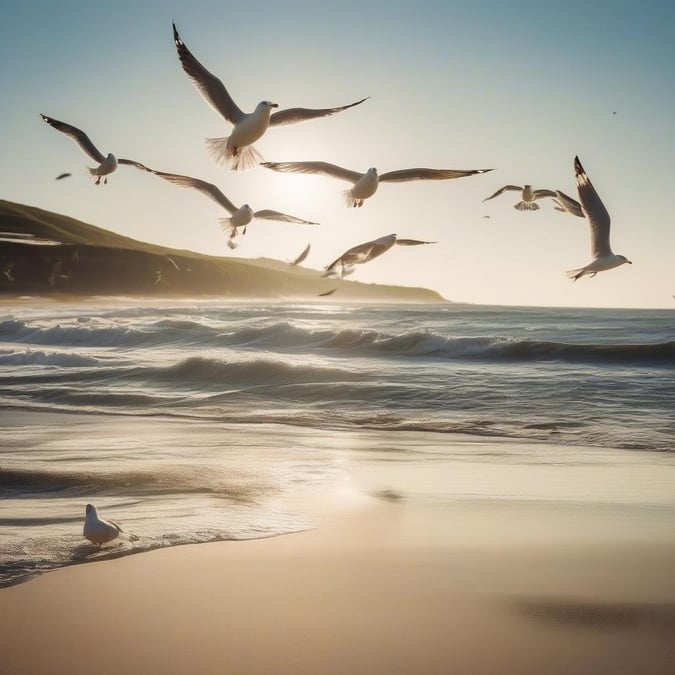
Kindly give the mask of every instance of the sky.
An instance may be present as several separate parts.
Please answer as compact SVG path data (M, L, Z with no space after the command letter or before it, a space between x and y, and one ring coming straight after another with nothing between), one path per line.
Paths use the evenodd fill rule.
M217 255L294 259L309 242L313 247L305 265L320 270L351 246L388 234L439 242L431 247L395 247L378 259L357 268L350 280L429 287L453 301L505 305L669 308L675 306L675 218L670 202L675 185L675 4L671 0L567 2L486 1L340 2L195 0L189 3L159 0L109 2L0 0L3 39L0 45L0 198L51 210L147 242ZM247 172L230 172L212 163L203 139L230 135L231 125L207 104L181 69L172 38L172 20L190 51L223 82L242 110L251 111L260 100L272 100L284 107L331 107L370 97L364 104L329 118L270 129L255 145L267 161L321 160L362 172L375 165L380 172L413 167L472 169L493 168L491 173L454 180L383 184L361 209L346 209L341 196L348 184L330 177L280 174L259 167ZM320 223L317 227L255 220L232 252L218 223L223 209L197 191L181 188L130 167L120 167L105 186L94 186L85 173L91 162L72 140L43 123L39 112L82 128L103 152L137 160L157 170L190 175L216 184L235 204L274 209ZM512 191L485 203L481 201L506 183L561 190L576 197L573 156L578 155L612 218L611 247L635 263L571 283L564 272L591 262L588 223L555 210L548 199L537 212L523 213L512 208L519 196ZM54 181L61 172L72 172L72 178Z

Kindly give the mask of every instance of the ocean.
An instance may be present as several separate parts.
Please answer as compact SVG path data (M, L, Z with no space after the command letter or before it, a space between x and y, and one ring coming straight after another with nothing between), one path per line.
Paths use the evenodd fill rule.
M0 586L14 584L49 569L180 544L274 536L314 526L292 498L305 489L327 490L345 484L385 499L441 503L459 499L550 500L571 503L594 501L639 505L671 519L675 512L673 476L675 425L675 310L516 308L463 305L345 305L330 303L231 303L196 301L119 300L69 304L4 304L0 313ZM81 536L85 504L94 502L102 516L120 522L125 533L99 551ZM633 467L634 482L606 480L617 467ZM663 482L653 481L654 467L664 466ZM649 482L639 479L643 468L649 467Z

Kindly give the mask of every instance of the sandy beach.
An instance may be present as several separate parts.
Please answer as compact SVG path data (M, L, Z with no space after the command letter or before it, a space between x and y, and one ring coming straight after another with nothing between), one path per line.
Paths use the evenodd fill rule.
M363 496L349 491L314 501L315 530L261 540L176 547L110 561L65 568L0 591L0 632L3 638L2 674L81 673L640 673L672 673L675 627L675 542L666 538L668 524L646 518L641 535L616 525L636 520L606 509L556 509L539 504L461 503L440 509Z

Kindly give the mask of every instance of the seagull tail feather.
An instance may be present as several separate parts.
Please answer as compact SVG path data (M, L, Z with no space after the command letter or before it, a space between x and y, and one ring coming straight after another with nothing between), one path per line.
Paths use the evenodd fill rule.
M520 201L514 205L514 208L520 211L528 211L539 210L539 205L535 202L530 202Z
M357 207L361 207L363 204L363 199L358 199L353 196L351 188L343 191L343 195L346 206L350 208Z
M206 138L207 147L212 157L216 163L234 171L247 170L253 168L263 161L262 157L252 145L239 148L231 144L230 137L224 137L220 138Z
M567 277L573 281L580 279L584 274L586 268L577 268L579 269L568 270L566 273Z

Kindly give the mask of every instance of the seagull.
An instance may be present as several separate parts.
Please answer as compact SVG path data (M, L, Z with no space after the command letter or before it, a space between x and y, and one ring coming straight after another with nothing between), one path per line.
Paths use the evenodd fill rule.
M581 268L567 271L567 276L574 281L588 274L592 279L598 272L608 270L619 266L625 263L632 264L625 256L612 253L609 240L610 228L610 217L605 207L589 179L577 156L574 160L574 164L577 186L582 209L590 225L592 262Z
M556 197L553 198L554 203L556 204L555 209L582 218L586 218L580 203L560 190L556 190Z
M305 161L301 162L263 162L262 166L279 172L309 174L322 174L353 183L353 187L343 192L348 207L361 207L366 199L374 195L380 182L400 182L418 180L438 180L451 179L485 173L493 169L478 169L466 170L444 169L415 168L392 171L381 174L373 167L369 168L366 173L360 173L330 163L317 161Z
M230 137L206 139L207 145L216 162L236 171L251 168L259 163L262 159L252 144L263 136L269 126L295 123L334 114L363 103L367 98L362 99L354 103L337 107L321 109L295 108L284 109L272 114L272 110L279 107L277 103L265 100L260 101L252 113L244 113L236 104L221 81L206 69L190 52L180 37L175 25L173 24L174 39L180 61L184 71L207 101L228 121L235 126Z
M500 195L505 191L521 191L522 200L513 205L515 209L522 211L538 210L540 207L534 201L544 197L556 197L557 195L555 191L545 189L533 190L531 185L518 186L514 185L505 185L490 196L485 198L484 202L492 199Z
M112 540L118 537L119 533L123 531L119 525L113 521L104 520L99 518L96 507L91 504L86 504L86 514L83 535L94 544L98 544L99 550L102 544Z
M327 291L320 293L317 294L318 297L325 297L331 295L337 291L337 288L334 288Z
M298 257L291 262L290 263L291 265L296 266L298 265L306 259L310 251L311 245L312 244L308 244L306 247Z
M368 242L361 244L349 249L325 268L326 272L323 276L337 276L344 277L353 272L353 265L366 263L383 254L396 244L410 246L437 243L410 239L398 239L396 234L390 234ZM341 268L338 273L338 266Z
M71 177L72 174L67 172L64 172L56 176L55 180L61 180L68 177Z
M237 207L214 185L205 181L188 176L157 171L139 163L135 163L136 168L152 173L169 182L182 187L194 188L214 200L230 213L232 217L219 219L222 229L229 235L228 246L232 249L236 248L235 239L240 228L242 231L242 235L246 234L248 224L255 218L299 224L317 225L318 223L282 213L278 211L267 209L255 211L247 204Z
M94 168L88 167L89 172L92 177L96 177L95 185L99 185L103 177L104 184L107 184L107 176L117 169L118 164L129 165L137 165L138 163L132 160L122 158L118 159L111 153L105 156L96 148L87 135L81 130L69 124L57 120L41 114L42 119L51 126L74 139L89 157L100 164ZM65 177L71 174L63 174L56 179Z

